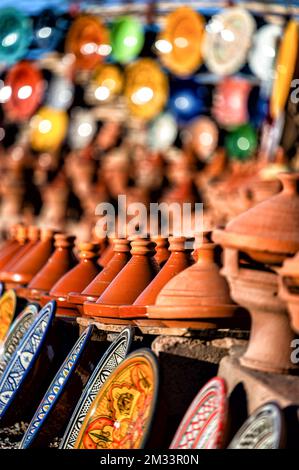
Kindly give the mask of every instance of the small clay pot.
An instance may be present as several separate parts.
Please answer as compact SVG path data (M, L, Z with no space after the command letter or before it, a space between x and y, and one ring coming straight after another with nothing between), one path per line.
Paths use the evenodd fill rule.
M158 235L159 236L154 236L153 235L152 240L155 244L155 249L156 251L155 258L160 268L162 268L170 257L169 244L168 239L167 237L163 237Z
M132 257L129 261L114 279L99 298L96 303L90 303L86 302L84 305L84 315L105 318L105 317L114 318L119 318L119 305L131 305L144 290L157 274L160 269L154 257L155 255L154 245L148 237L134 237L131 242L131 253Z
M11 261L14 255L15 255L22 245L20 243L18 239L18 231L21 226L14 225L11 229L9 238L1 245L0 254L0 271Z
M291 325L293 329L296 333L299 333L299 253L293 258L285 260L283 267L279 271L280 276L279 283L279 294L282 300L286 302L290 316L291 320Z

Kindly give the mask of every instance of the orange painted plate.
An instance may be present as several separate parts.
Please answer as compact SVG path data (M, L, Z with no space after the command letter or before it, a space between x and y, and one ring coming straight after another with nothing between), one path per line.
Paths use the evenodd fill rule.
M3 340L8 332L12 322L15 315L16 308L17 304L17 300L16 295L14 290L9 290L4 293L0 299L0 341L4 341Z
M135 449L144 447L150 430L157 399L158 383L158 371L157 364L154 354L146 349L140 349L130 355L116 368L103 385L89 410L83 423L74 448L85 449Z
M204 18L188 6L181 6L166 17L165 28L159 36L156 42L156 48L163 64L176 75L183 76L189 75L196 71L202 63L202 54L201 50L204 33L205 22Z
M270 106L271 115L274 119L278 118L283 111L285 107L290 91L291 82L294 75L298 53L298 44L299 38L297 21L291 20L287 25L279 50L275 68L274 81Z

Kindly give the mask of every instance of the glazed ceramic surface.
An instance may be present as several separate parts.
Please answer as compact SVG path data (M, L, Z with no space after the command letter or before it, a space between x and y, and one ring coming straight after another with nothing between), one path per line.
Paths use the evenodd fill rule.
M66 135L68 126L68 114L63 110L52 108L48 106L42 106L33 117L31 121L31 131L30 136L31 144L34 150L43 152L44 151L56 151L62 143Z
M133 331L129 328L125 328L114 342L110 346L104 355L100 360L88 382L71 418L62 441L61 448L70 449L74 448L75 443L79 434L82 424L87 414L101 387L116 368L123 360L126 356L130 348L133 337Z
M38 306L35 304L31 304L26 306L22 313L16 318L3 341L3 343L0 347L0 377L1 377L6 367L17 348L27 331L34 321L38 313Z
M223 447L224 435L227 419L227 409L226 386L224 380L219 377L215 377L208 382L200 391L191 404L186 413L175 435L170 447L172 449L218 449Z
M141 51L144 43L144 35L142 23L137 18L129 16L121 16L113 22L111 30L111 42L113 58L118 62L124 64L129 62L136 58Z
M17 303L16 295L14 290L9 290L4 293L0 299L0 341L3 341L5 336L9 329L15 315Z
M11 405L16 395L20 389L25 378L37 359L43 343L50 329L55 313L55 302L49 302L41 311L40 313L21 342L11 359L0 381L0 419L3 417L6 411Z
M276 449L283 448L285 444L285 426L283 414L279 407L274 403L271 403L264 405L254 412L253 416L250 416L238 432L233 439L228 448L231 449Z
M151 351L144 349L139 349L123 361L104 383L87 413L74 447L81 449L134 449L144 447L149 432L156 403L158 384L158 370L155 357Z
M42 427L61 394L78 362L83 351L92 334L92 327L88 327L82 334L67 357L53 380L41 402L32 420L29 425L20 445L20 448L25 448L29 447L31 442Z
M272 82L274 75L274 67L278 43L282 35L282 30L281 26L273 24L268 24L261 27L255 34L252 47L249 53L248 61L251 69L256 76L262 80Z
M148 144L153 150L160 151L167 150L174 142L177 136L178 130L177 123L172 114L168 113L163 113L156 118L151 124L148 133Z
M0 61L11 65L24 56L28 50L32 34L32 29L31 20L19 10L14 8L2 8L0 12ZM15 37L14 41L10 40Z

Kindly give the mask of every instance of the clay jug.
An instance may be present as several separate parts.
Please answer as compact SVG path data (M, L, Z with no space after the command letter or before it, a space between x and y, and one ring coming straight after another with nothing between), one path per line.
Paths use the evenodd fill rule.
M158 235L156 236L151 237L156 246L155 247L156 252L155 257L156 260L161 269L170 257L170 252L168 248L169 246L168 238Z
M170 256L168 260L152 281L138 297L135 301L132 306L122 306L119 311L121 317L132 318L138 318L147 317L147 306L155 304L156 299L160 291L167 283L171 279L182 271L192 265L194 261L191 255L192 249L186 247L187 238L183 237L170 237L169 242L169 248Z
M54 241L55 250L54 252L42 269L35 275L28 285L29 298L39 300L41 295L49 292L56 282L78 263L73 253L75 237L62 234L56 234L54 237L55 243Z
M119 305L131 305L137 298L140 294L154 278L159 271L159 267L154 257L155 254L154 245L148 237L133 237L131 243L131 253L132 257L130 260L114 279L99 298L96 303L84 303L84 314L89 316L112 317L119 317Z
M102 294L112 281L128 262L131 257L130 250L130 242L126 239L115 238L112 243L113 247L114 256L101 272L100 272L82 292L79 296L73 293L69 294L69 301L79 304L83 304L84 301L95 302Z

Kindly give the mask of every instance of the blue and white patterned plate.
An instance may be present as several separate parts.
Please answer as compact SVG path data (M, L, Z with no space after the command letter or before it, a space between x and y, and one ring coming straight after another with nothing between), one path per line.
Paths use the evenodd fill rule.
M92 335L93 327L89 326L82 334L72 349L60 368L48 389L36 411L34 416L29 425L19 447L24 449L30 446L52 411L60 396L66 386L80 359Z
M12 404L26 378L26 377L38 358L43 344L49 332L55 315L56 307L56 301L51 301L45 305L24 337L9 362L0 380L0 422L7 411Z
M38 313L39 308L37 304L29 304L17 317L10 328L0 347L0 379L4 371L11 358L27 331L34 321Z
M133 335L133 329L126 327L120 334L114 342L110 346L100 360L86 385L81 397L70 420L60 446L61 449L73 449L81 428L83 422L89 409L97 395L101 387L110 375L126 356L131 346Z

